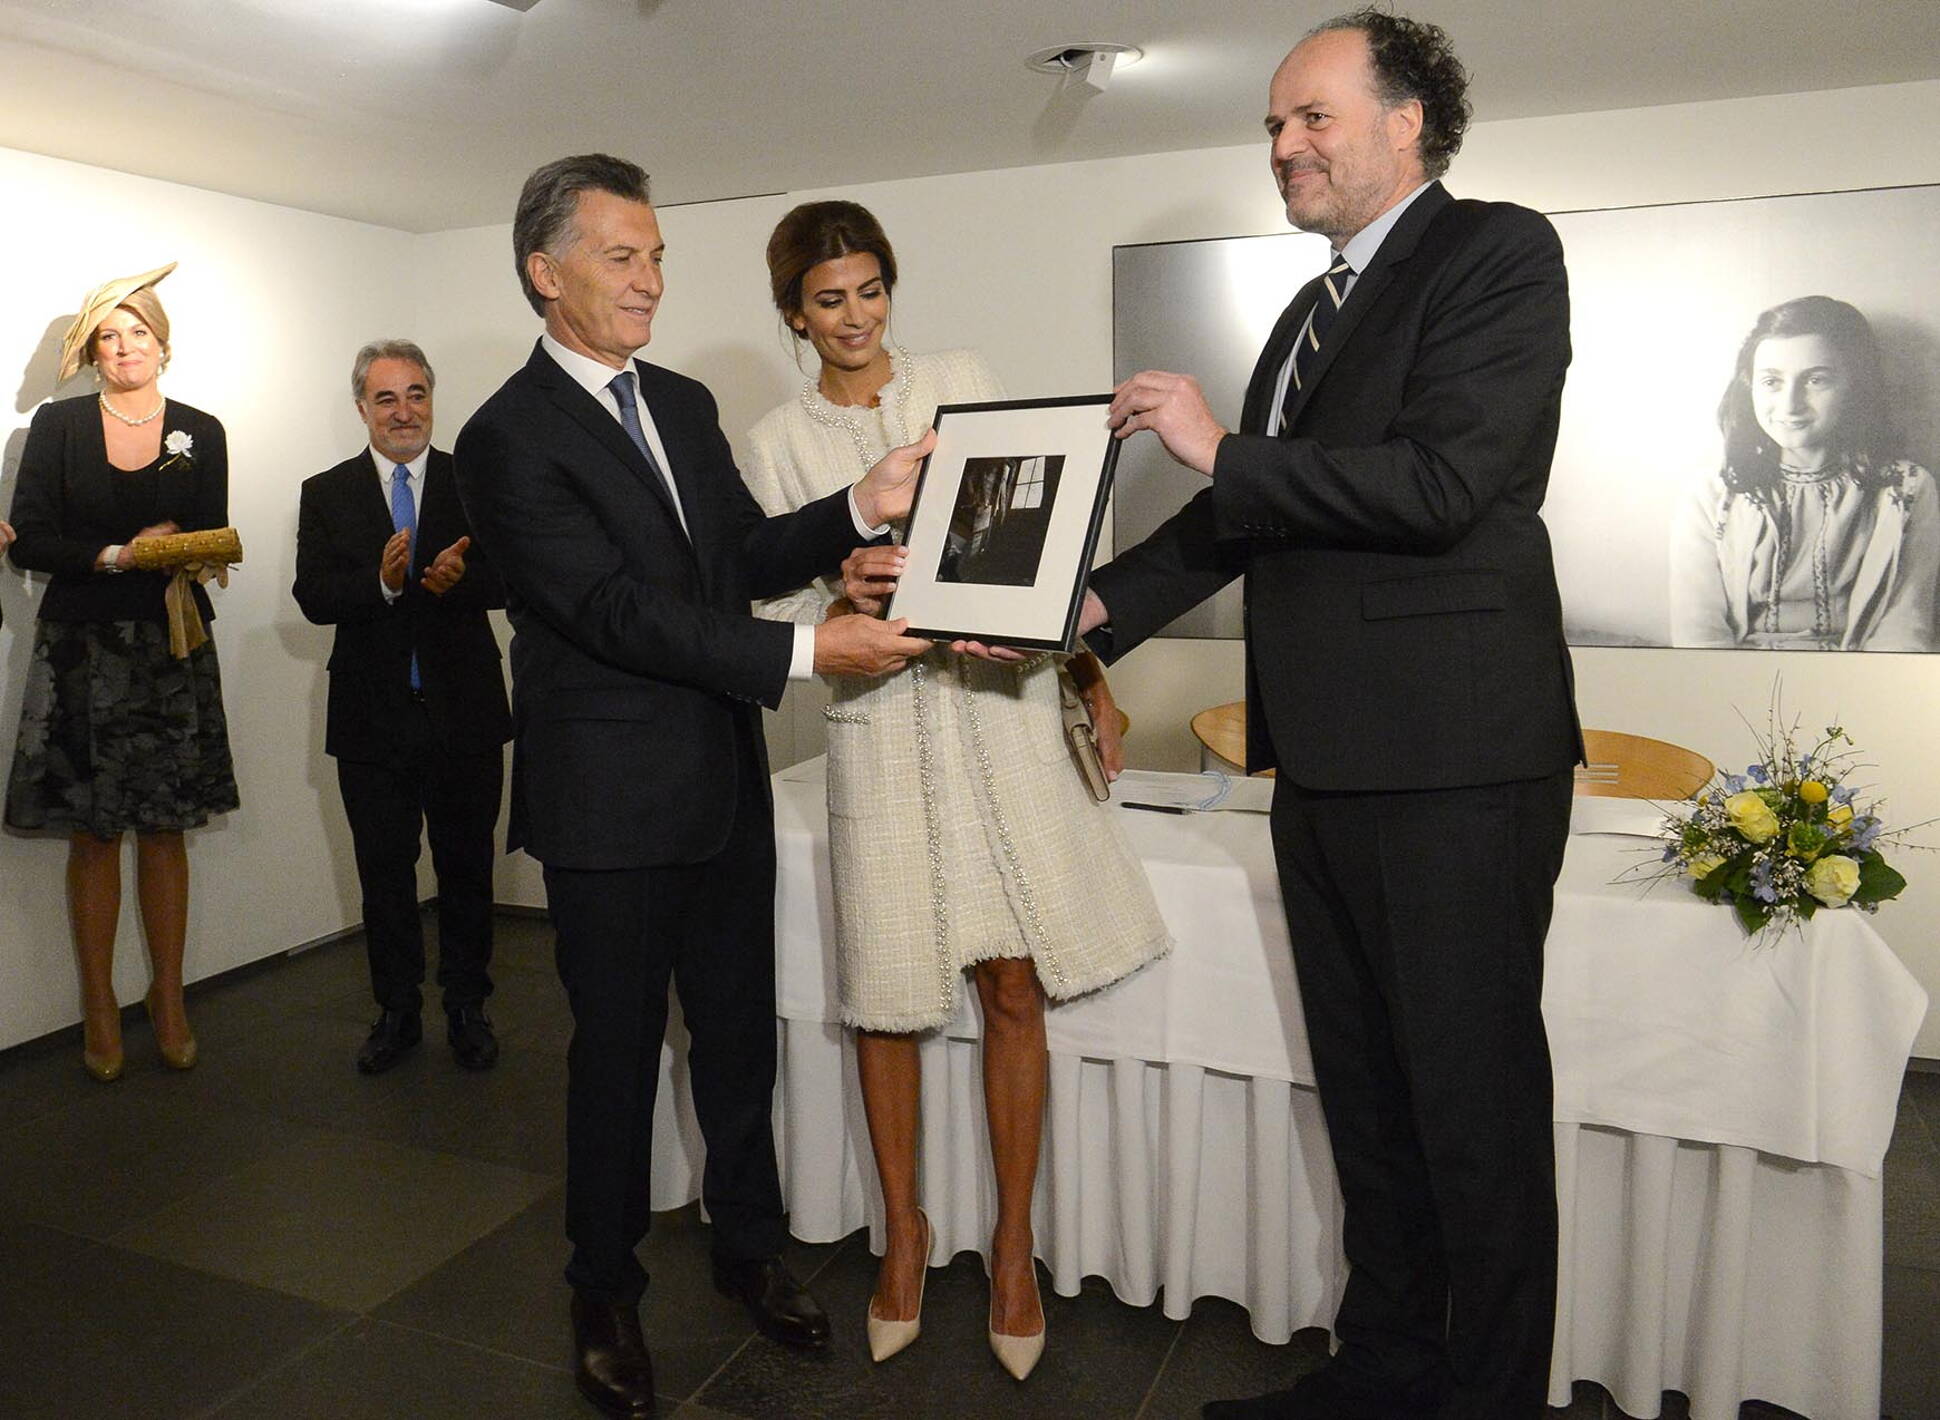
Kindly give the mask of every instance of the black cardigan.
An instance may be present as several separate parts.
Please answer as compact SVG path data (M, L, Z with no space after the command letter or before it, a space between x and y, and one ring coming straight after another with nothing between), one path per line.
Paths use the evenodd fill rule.
M21 569L53 574L37 611L42 619L63 621L166 620L163 596L167 573L140 571L111 574L95 570L94 561L105 546L129 542L145 523L119 513L112 479L120 475L108 462L97 398L86 396L44 404L35 413L22 454L10 520L18 537L7 555ZM227 526L227 459L225 431L217 418L171 399L163 416L164 439L179 430L193 440L188 453L159 471L155 518L172 520L185 532ZM193 590L205 622L214 617L207 593L199 585Z

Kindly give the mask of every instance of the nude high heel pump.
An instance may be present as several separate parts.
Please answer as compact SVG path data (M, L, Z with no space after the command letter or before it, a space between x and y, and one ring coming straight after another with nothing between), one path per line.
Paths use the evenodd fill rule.
M182 1045L172 1048L162 1044L158 1033L157 1038L158 1052L166 1065L173 1070L185 1071L194 1067L198 1057L197 1042L191 1033ZM155 1020L156 1010L155 991L152 985L144 999L152 1026Z
M919 1279L919 1295L915 1315L906 1320L883 1320L874 1314L872 1297L866 1318L867 1339L872 1361L879 1364L909 1346L920 1334L922 1300L932 1244L932 1229L926 1215L919 1208L918 1215L923 1225L922 1273Z
M989 1327L988 1336L990 1348L1006 1372L1019 1382L1024 1381L1032 1372L1043 1354L1047 1327L1041 1326L1033 1335L1013 1335L997 1332L993 1324ZM1032 1274L1034 1294L1038 1287L1034 1263Z
M120 1078L124 1069L124 1054L121 1037L118 1005L104 1010L92 1011L84 1007L84 1038L82 1061L86 1073L98 1083L110 1083ZM107 1037L108 1044L100 1050L89 1049L88 1042L90 1035L86 1023L90 1015L106 1021L107 1029L100 1033Z

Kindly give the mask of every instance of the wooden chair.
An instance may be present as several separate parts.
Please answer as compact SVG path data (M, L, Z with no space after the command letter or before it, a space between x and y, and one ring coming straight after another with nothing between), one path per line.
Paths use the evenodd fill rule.
M1201 744L1205 752L1227 766L1242 769L1246 761L1246 724L1245 703L1240 701L1209 707L1195 714L1189 723L1192 732ZM1273 770L1260 771L1263 777L1272 777Z
M1582 731L1588 763L1575 771L1575 795L1674 801L1691 798L1713 777L1714 764L1696 752L1662 740L1613 731L1586 729Z

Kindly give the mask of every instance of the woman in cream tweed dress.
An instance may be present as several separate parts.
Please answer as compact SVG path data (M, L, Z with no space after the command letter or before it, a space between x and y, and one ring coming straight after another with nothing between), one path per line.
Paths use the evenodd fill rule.
M867 1318L872 1355L880 1361L915 1338L931 1231L916 1202L917 1033L951 1021L969 968L982 1006L985 1098L998 1191L998 1217L991 1247L990 1343L1002 1364L1021 1380L1042 1352L1044 1324L1032 1260L1031 1209L1045 1095L1044 1003L1108 986L1164 952L1170 944L1146 881L1104 808L1090 800L1063 743L1055 658L1002 666L937 650L892 678L833 680L828 710L829 816L841 1010L856 1031L859 1073L886 1210L887 1245ZM746 481L769 514L794 509L851 481L886 450L922 434L938 405L1003 397L987 365L969 350L917 356L884 345L896 260L876 219L853 202L817 202L793 209L777 227L767 250L774 300L789 328L821 357L818 375L753 428ZM1085 654L1070 665L1097 721L1115 735L1116 713L1095 658ZM758 608L786 620L819 621L842 588L827 584Z

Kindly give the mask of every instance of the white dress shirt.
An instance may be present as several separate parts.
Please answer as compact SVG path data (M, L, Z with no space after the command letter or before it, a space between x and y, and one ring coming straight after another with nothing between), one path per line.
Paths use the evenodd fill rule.
M639 390L634 359L638 351L629 356L623 372L564 346L548 332L541 336L541 346L560 368L598 401L623 426L619 406L609 386L615 376L624 373L635 381L636 406L644 435L658 465L684 531L688 528L669 460L647 401ZM813 677L815 627L811 625L796 625L788 679L805 680ZM887 531L887 527L872 529L862 520L851 485L848 508L862 540L868 541Z
M411 492L414 512L414 526L421 526L423 514L423 497L429 448L429 443L405 466L408 472L407 482ZM369 453L378 475L381 490L386 508L390 508L393 476L397 464L381 455L373 446ZM395 602L402 594L402 587L394 591L384 582L380 570L380 588L387 603ZM407 581L409 576L409 569L407 565Z
M1431 183L1432 179L1423 183L1351 238L1336 255L1346 260L1350 268L1342 298L1344 305L1354 286L1402 215ZM1270 410L1267 433L1277 435L1281 428L1281 417L1292 372L1293 356L1305 339L1313 318L1311 310L1279 373Z

